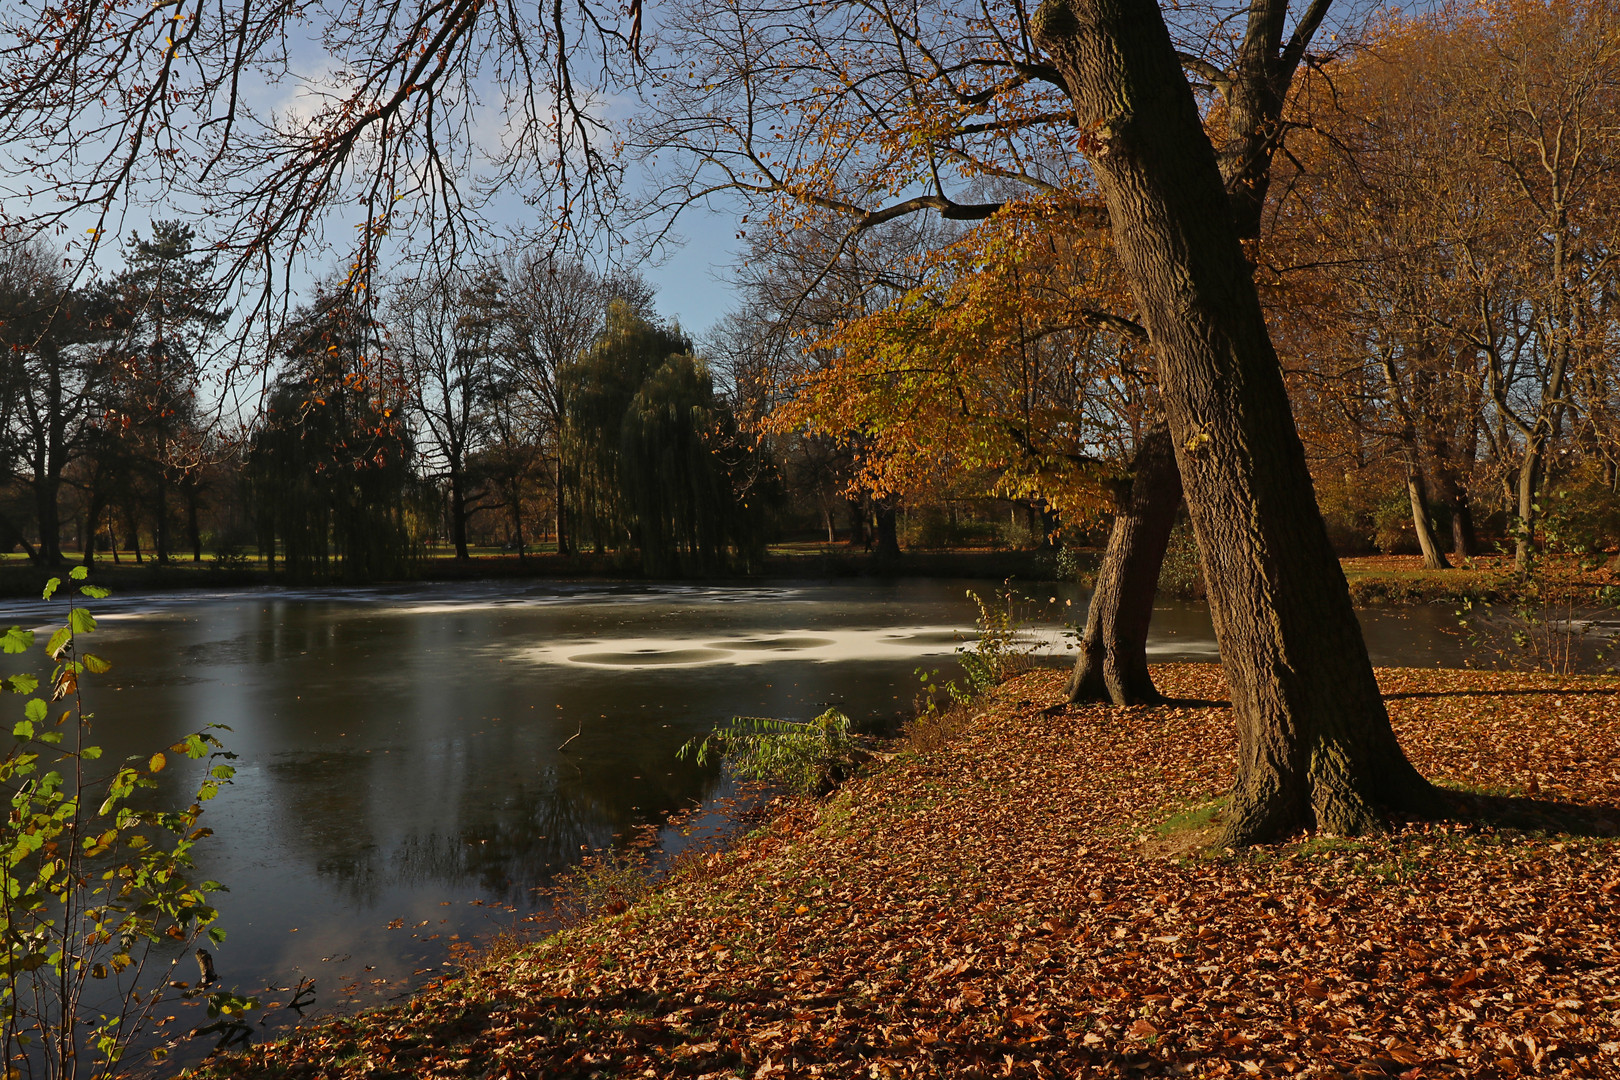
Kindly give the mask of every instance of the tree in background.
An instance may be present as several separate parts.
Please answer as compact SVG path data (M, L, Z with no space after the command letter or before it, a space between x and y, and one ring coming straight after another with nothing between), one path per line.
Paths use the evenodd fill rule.
M1612 122L1620 103L1620 27L1610 6L1578 0L1534 4L1504 1L1390 21L1361 55L1322 71L1289 183L1291 195L1277 210L1278 259L1301 265L1299 288L1319 294L1319 321L1294 328L1306 372L1341 388L1338 411L1390 440L1405 460L1416 531L1431 565L1440 561L1427 527L1424 493L1436 489L1451 511L1456 552L1470 553L1472 510L1467 488L1479 443L1485 442L1501 502L1517 521L1516 560L1526 566L1551 451L1574 426L1594 457L1615 440L1604 421L1614 382L1616 253L1620 235L1620 136ZM1353 352L1333 345L1334 335L1349 339Z
M716 396L706 365L692 355L692 343L676 329L658 327L635 314L624 300L610 305L607 328L591 349L559 372L559 385L565 406L563 448L575 500L573 519L599 550L636 547L644 571L656 575L721 570L733 555L746 567L763 554L766 496L756 455L738 439L735 423Z
M598 274L580 262L537 253L509 258L501 271L508 285L506 311L511 340L502 382L513 390L512 404L523 408L512 419L522 415L529 439L542 446L551 463L557 551L566 555L577 549L576 526L568 517L577 495L570 492L562 436L567 424L567 402L560 380L561 372L593 345L606 326L610 304L620 299L630 311L650 321L653 317L653 290L634 273Z
M268 395L263 422L251 439L246 463L259 516L260 543L273 562L279 540L285 572L294 579L337 577L359 580L402 575L416 553L420 533L417 482L411 467L416 453L402 416L403 392L390 358L381 351L377 326L351 291L327 291L297 314L281 338L282 367Z
M109 378L104 393L103 424L113 430L101 448L116 459L108 473L118 478L131 522L139 520L135 499L145 502L157 559L167 563L172 553L173 500L177 493L184 505L187 536L195 562L201 559L200 482L206 437L198 405L203 353L228 316L218 309L218 294L213 284L214 254L199 250L194 229L177 221L157 221L149 238L133 235L125 250L126 268L103 287L123 335L108 354ZM90 517L95 520L108 495L99 489L92 493Z
M413 416L422 425L428 469L447 486L449 534L458 559L469 559L467 529L469 517L487 507L488 479L474 471L480 455L490 444L494 427L494 393L505 348L503 281L497 271L458 275L425 283L405 282L392 289L388 306L390 343L400 361Z
M114 313L99 298L72 288L49 249L37 243L7 247L0 263L0 341L4 346L7 433L3 436L13 467L21 466L17 475L29 492L37 546L29 543L21 527L9 518L3 524L9 541L21 544L34 562L53 567L61 563L61 500L65 474L77 456L86 448L99 421L99 396L109 375L103 349L114 325Z
M1082 520L1102 506L1152 405L1150 383L1144 379L1137 344L1141 328L1110 309L1130 308L1106 245L1091 244L1089 236L1051 230L1048 205L1013 206L944 247L918 258L920 283L877 311L848 318L810 341L807 348L826 359L802 375L769 420L776 430L805 429L828 437L861 440L860 483L883 495L939 484L948 472L985 472L991 493L1019 502L1039 503Z

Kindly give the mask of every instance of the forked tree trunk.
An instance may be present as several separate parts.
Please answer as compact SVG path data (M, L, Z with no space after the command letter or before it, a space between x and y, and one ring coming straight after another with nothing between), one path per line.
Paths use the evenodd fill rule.
M1146 644L1160 569L1183 493L1167 422L1161 419L1150 427L1132 461L1129 493L1120 504L1088 606L1086 625L1066 691L1069 702L1106 702L1121 706L1156 703L1163 700L1153 683L1147 664Z
M1534 534L1538 519L1538 489L1540 484L1542 459L1545 443L1539 439L1533 438L1528 441L1517 475L1515 489L1517 514L1515 548L1515 567L1521 574L1529 570L1534 552Z
M1426 570L1450 569L1451 565L1441 550L1432 528L1427 490L1421 473L1415 465L1409 463L1407 473L1407 487L1415 531Z
M1452 515L1452 535L1453 553L1462 558L1470 558L1477 552L1478 548L1472 516L1471 503L1466 493L1460 493L1451 505Z
M1470 500L1466 490L1458 481L1453 471L1448 467L1442 467L1436 470L1435 478L1438 489L1438 498L1450 510L1452 554L1460 558L1470 558L1477 550Z
M1388 812L1430 812L1443 807L1442 796L1413 769L1393 735L1340 568L1321 519L1280 371L1214 156L1158 6L1151 0L1044 0L1034 19L1035 36L1063 75L1076 107L1081 141L1107 201L1114 243L1152 342L1161 392L1192 522L1210 589L1211 608L1240 742L1238 772L1220 841L1232 845L1265 841L1309 827L1345 835L1378 826Z

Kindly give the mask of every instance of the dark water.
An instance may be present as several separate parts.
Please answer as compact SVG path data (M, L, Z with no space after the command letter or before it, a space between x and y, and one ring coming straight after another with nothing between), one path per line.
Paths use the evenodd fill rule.
M640 826L726 794L722 777L674 757L681 743L735 714L807 718L835 705L869 727L891 724L913 707L919 666L954 670L952 656L977 614L964 589L992 595L992 583L909 581L889 583L713 586L491 585L122 598L101 601L93 649L115 665L89 692L97 740L112 760L157 749L210 722L231 727L222 738L239 757L237 777L205 813L216 834L201 848L200 871L230 886L218 903L229 938L216 952L222 978L248 991L317 979L318 1009L374 1004L442 971L450 942L484 937L535 911L556 872ZM1366 614L1363 619L1376 664L1456 665L1462 657L1448 611L1437 608ZM1196 606L1165 604L1156 611L1153 659L1215 659L1207 612ZM1082 598L1042 586L1031 608L1050 627L1083 608ZM0 606L0 625L42 626L61 615L35 603ZM166 772L175 799L195 776L177 767ZM1055 630L1053 663L1066 662Z

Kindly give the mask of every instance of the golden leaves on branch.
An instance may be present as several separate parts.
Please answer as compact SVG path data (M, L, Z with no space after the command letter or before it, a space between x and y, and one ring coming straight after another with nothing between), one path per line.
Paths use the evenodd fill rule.
M1128 329L1133 311L1105 236L1078 227L1066 203L1044 200L1012 204L949 244L915 259L919 284L879 311L846 320L803 345L814 364L770 421L777 432L805 430L846 442L859 451L858 486L878 494L902 493L969 473L983 493L1045 503L1074 515L1112 508L1108 494L1131 433L1151 408L1152 389L1143 372L1142 346Z

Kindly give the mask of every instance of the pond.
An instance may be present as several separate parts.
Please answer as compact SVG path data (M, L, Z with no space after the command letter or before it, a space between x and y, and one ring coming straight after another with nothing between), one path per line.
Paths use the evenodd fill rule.
M204 814L215 835L200 847L200 870L230 887L217 901L229 939L215 952L221 978L248 992L316 980L317 1010L353 1009L393 997L443 971L452 944L486 937L544 906L542 892L560 870L642 826L729 794L721 775L675 758L680 744L736 714L807 718L836 706L868 728L891 726L913 710L919 667L954 673L953 652L972 631L976 611L965 590L994 595L995 582L907 580L893 582L688 585L530 583L119 597L99 602L95 650L114 664L87 692L96 734L111 760L158 749L211 722L229 726L222 738L239 757L237 777ZM1375 664L1456 666L1463 657L1448 610L1426 608L1363 613ZM1160 603L1150 647L1154 661L1216 659L1207 610L1191 604ZM1084 595L1039 585L1033 606L1054 663L1067 663L1059 623L1083 611ZM41 604L8 604L0 613L4 625L42 626L62 613ZM170 769L171 798L179 800L186 770Z

